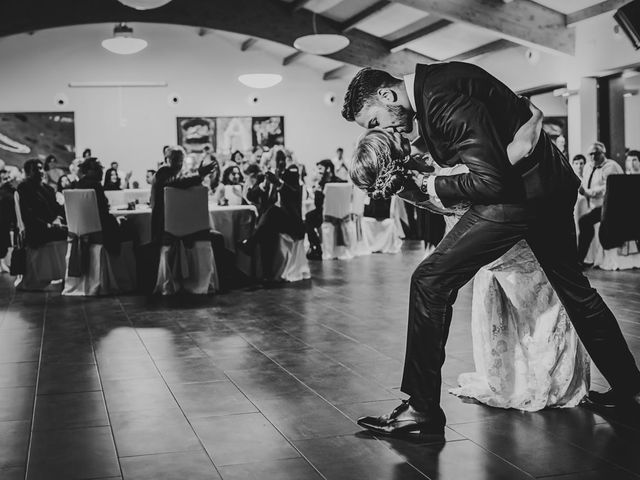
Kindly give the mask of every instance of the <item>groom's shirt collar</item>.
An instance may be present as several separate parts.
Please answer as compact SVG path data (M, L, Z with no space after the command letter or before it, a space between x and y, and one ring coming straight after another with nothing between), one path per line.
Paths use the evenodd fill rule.
M404 75L403 79L410 104L414 112L417 113L417 109L416 105L414 89L415 73L412 74Z

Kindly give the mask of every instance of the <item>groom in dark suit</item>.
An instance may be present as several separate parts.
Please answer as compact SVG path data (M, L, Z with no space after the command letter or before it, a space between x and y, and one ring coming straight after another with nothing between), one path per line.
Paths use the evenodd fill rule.
M410 398L388 415L360 418L359 425L382 434L415 433L439 436L443 434L445 416L439 404L441 385L441 367L445 359L445 347L457 292L483 266L500 257L521 239L526 239L562 302L582 341L596 365L613 388L605 393L589 392L591 402L609 406L624 404L640 407L640 374L614 316L582 272L579 263L573 213L579 182L567 160L544 132L528 156L514 165L510 164L506 149L517 130L532 116L527 102L481 68L460 62L417 66L415 74L398 79L381 70L363 69L351 81L344 102L343 117L365 128L382 128L404 133L412 132L414 118L431 155L440 166L467 165L469 173L449 176L427 175L419 177L419 187L423 194L439 200L447 207L462 202L471 202L471 207L431 255L418 266L411 278L408 335L402 389Z

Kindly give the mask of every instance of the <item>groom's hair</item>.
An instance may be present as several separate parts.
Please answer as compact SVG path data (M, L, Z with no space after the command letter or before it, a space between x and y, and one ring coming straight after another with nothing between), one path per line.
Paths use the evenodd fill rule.
M385 71L374 69L368 67L360 70L351 81L346 92L342 112L342 116L348 121L354 121L357 116L367 102L373 98L379 88L391 86L396 84L400 81Z

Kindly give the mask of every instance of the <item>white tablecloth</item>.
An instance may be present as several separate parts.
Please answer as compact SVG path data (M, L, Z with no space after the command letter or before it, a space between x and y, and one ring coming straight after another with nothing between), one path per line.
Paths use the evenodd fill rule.
M257 211L255 207L250 205L238 206L227 206L209 205L210 224L212 228L221 233L224 237L226 248L234 253L235 249L237 243L245 239L250 235L254 228L257 215ZM135 210L111 210L111 213L117 217L125 217L137 235L140 245L151 243L151 208L143 208Z

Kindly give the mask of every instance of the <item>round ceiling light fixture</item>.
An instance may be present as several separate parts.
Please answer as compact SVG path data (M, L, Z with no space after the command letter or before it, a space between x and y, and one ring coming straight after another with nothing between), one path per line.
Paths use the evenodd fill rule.
M139 10L146 10L158 8L170 2L172 0L119 0L119 2L126 6Z
M278 84L282 81L282 76L278 74L264 73L253 73L251 74L244 74L239 76L238 80L247 87L259 89L269 88L274 86Z
M133 37L133 29L127 26L126 23L121 23L115 26L113 37L102 41L102 46L106 49L113 53L124 55L134 54L139 52L146 48L148 44L146 40Z
M327 55L335 53L345 48L350 44L350 40L345 36L337 34L317 34L316 14L314 13L312 18L313 28L313 34L300 37L295 40L293 46L297 49L308 54L321 55Z
M335 53L347 47L350 42L348 38L344 36L335 34L313 34L311 35L303 36L296 39L294 43L294 47L299 50L306 53L318 55L327 55Z

